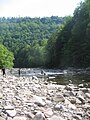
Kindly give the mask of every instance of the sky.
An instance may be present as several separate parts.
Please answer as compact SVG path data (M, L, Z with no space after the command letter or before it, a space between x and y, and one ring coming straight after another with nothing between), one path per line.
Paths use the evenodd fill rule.
M73 15L73 13L75 9L79 4L79 3L84 0L0 0L0 17L27 17L25 16L32 17L46 17L57 16L62 17L70 15Z

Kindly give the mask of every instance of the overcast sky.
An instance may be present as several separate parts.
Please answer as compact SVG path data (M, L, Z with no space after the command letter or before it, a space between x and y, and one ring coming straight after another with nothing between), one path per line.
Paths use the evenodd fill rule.
M23 17L27 16L32 17L44 17L57 16L61 17L69 15L73 15L73 13L76 7L79 5L80 1L84 1L82 0L0 0L0 17Z

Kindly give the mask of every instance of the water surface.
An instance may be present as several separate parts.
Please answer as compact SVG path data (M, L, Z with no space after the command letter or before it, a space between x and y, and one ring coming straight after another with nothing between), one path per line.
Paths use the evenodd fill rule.
M55 84L59 84L63 85L70 84L75 84L79 85L80 84L84 84L85 87L90 87L90 71L82 70L83 69L75 70L69 70L53 69L48 69L34 68L30 68L26 69L28 68L24 68L20 70L20 76L30 77L31 76L37 76L39 78L44 77L42 78L47 77L47 81L49 82L51 81ZM13 69L12 71L12 75L13 74L17 76L19 76L18 69L17 67L17 69ZM45 75L41 74L42 69L43 70L45 74L43 74Z

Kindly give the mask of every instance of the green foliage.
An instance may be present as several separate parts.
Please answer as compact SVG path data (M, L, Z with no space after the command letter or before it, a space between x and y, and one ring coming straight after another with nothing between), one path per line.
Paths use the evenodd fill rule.
M45 55L45 47L47 43L47 40L43 40L45 41L34 41L31 46L29 45L27 45L20 49L17 54L16 59L17 57L16 63L17 61L16 65L18 65L15 67L23 67L21 68L26 67L28 67L26 68L31 67L36 67L43 66L45 63L44 55L45 57L44 53Z
M4 46L1 44L0 45L0 68L6 67L4 68L9 68L13 67L13 63L14 57L12 52L8 51L8 49Z
M54 67L72 67L86 67L90 66L90 1L88 0L84 1L86 2L81 3L79 7L77 7L72 18L68 19L65 25L62 30L58 33L58 37L57 35L50 39L49 38L48 45L48 49L51 49L47 51L47 52L49 56L49 60L47 56L48 63L51 63L51 66ZM54 41L53 43L53 38L55 38Z
M14 67L34 67L41 66L45 64L46 58L43 56L46 54L45 51L45 45L47 44L47 40L51 35L54 32L59 29L60 26L65 23L64 18L55 16L51 16L53 17L36 18L32 18L28 17L22 18L23 17L19 18L0 18L0 42L4 45L11 51L14 53L15 59L14 63Z

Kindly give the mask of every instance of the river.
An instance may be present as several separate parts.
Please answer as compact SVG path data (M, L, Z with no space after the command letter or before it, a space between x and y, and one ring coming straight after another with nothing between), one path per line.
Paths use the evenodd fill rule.
M59 84L63 85L68 84L74 84L81 85L83 88L82 83L85 87L89 87L90 89L90 73L89 69L68 69L64 70L58 69L48 69L34 68L30 68L26 69L28 68L22 68L24 69L20 69L20 74L20 76L28 77L33 76L35 76L39 78L45 78L46 80L46 77L48 82L52 81L54 84ZM14 75L19 76L18 73L19 68L18 70L18 68L13 68L15 69L12 69L11 73ZM40 72L43 71L43 73Z

